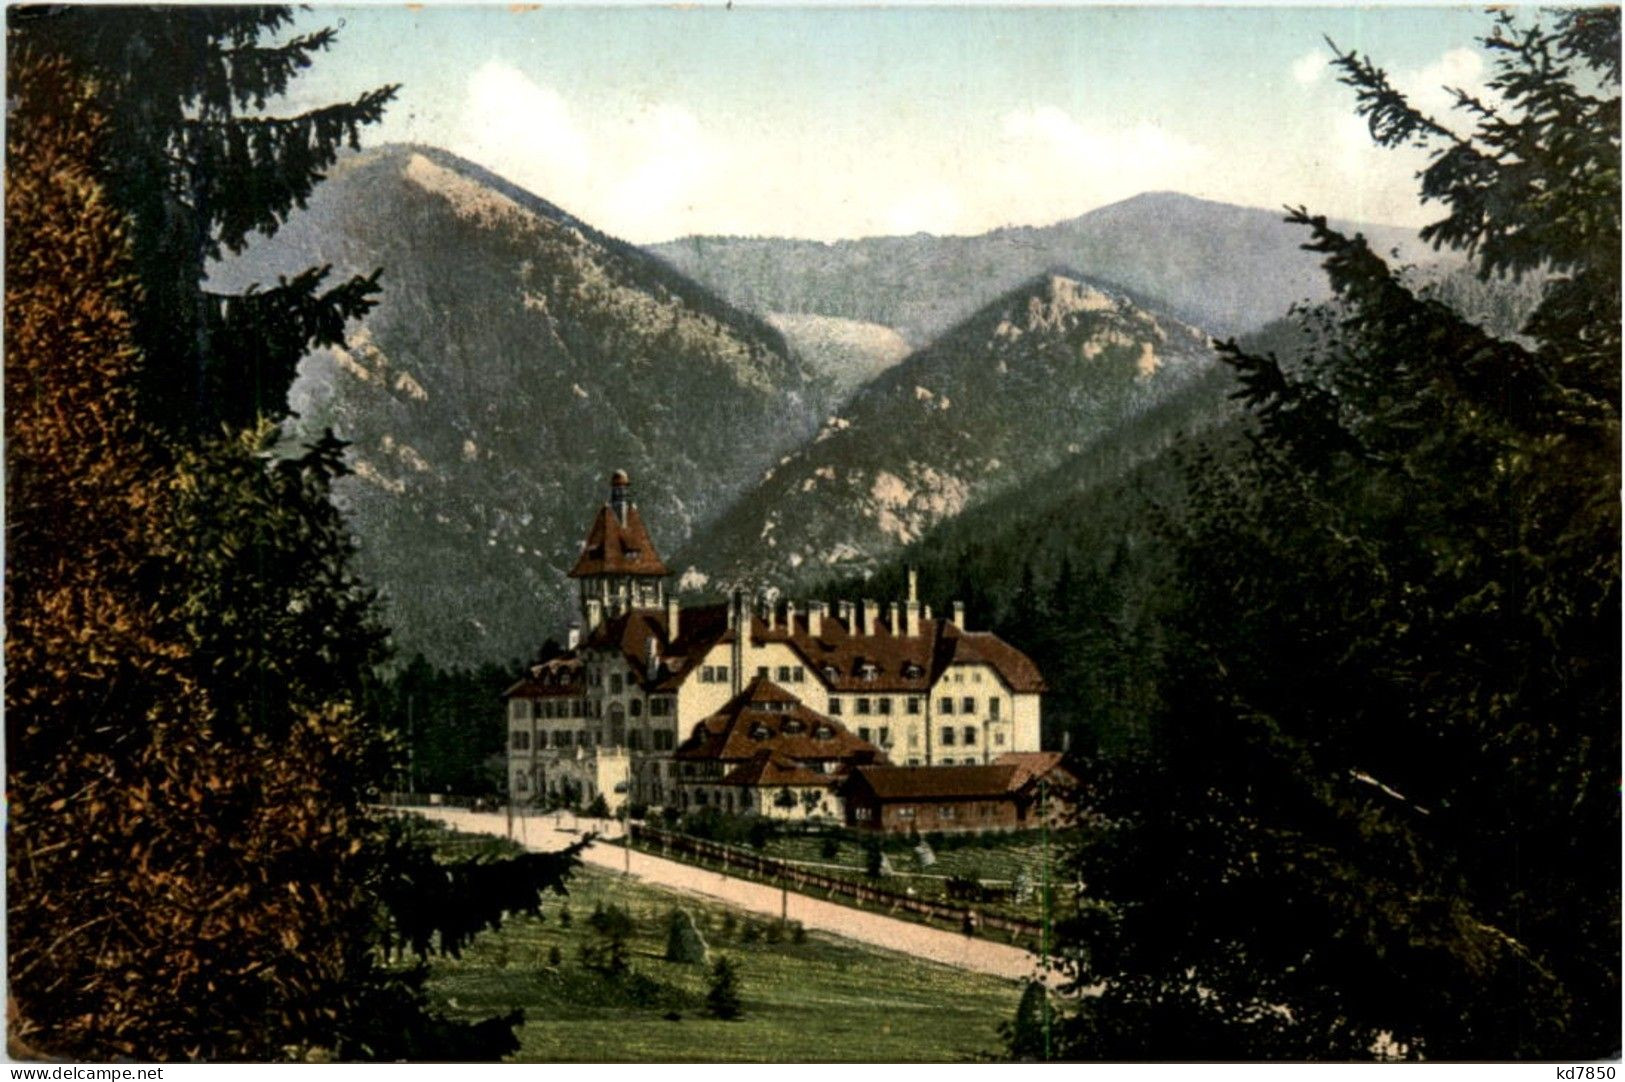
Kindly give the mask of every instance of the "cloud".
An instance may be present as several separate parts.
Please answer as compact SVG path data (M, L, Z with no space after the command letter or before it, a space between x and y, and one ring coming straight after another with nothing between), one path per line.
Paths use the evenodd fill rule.
M1330 59L1321 49L1306 53L1293 61L1290 68L1292 77L1298 84L1307 86L1318 82L1327 74Z

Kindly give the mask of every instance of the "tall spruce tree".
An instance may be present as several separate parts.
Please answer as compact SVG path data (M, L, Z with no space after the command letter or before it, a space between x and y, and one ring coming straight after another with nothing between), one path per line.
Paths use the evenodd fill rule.
M185 173L189 145L118 98L118 80L73 52L13 28L8 64L6 231L7 544L8 985L15 1050L95 1059L488 1058L513 1050L516 1014L471 1026L434 1016L422 991L423 971L386 967L386 936L417 950L454 949L507 912L532 911L571 869L575 854L532 855L473 868L439 865L368 811L390 751L388 735L357 707L382 643L368 591L349 573L350 540L328 496L342 448L331 437L294 454L273 455L276 428L263 420L222 429L176 428L143 391L174 376L173 355L150 358L137 342L161 318L148 287L163 295L168 266L141 261L143 221L114 197L108 161L148 138L165 147L166 168ZM269 17L255 8L231 15L179 9L107 12L110 20L144 26ZM198 356L217 357L223 340L207 338ZM131 64L153 62L133 35ZM219 72L240 70L228 48ZM133 89L144 72L123 73Z
M260 414L279 420L299 360L312 346L341 344L346 321L366 313L378 288L377 274L328 285L328 268L315 268L235 296L205 290L207 264L227 252L240 252L254 234L270 234L305 200L346 143L356 145L359 129L378 120L396 88L385 86L354 99L287 116L268 109L336 38L332 28L287 37L294 9L284 6L128 6L52 5L9 9L9 46L14 53L61 57L93 84L96 107L109 123L93 168L110 197L130 218L130 260L143 289L131 302L135 343L147 360L139 389L143 418L172 430L214 433L221 423L244 428Z
M1541 275L1543 297L1518 338L1499 338L1422 294L1366 246L1300 210L1291 214L1323 254L1337 303L1303 315L1306 349L1285 359L1226 348L1254 421L1252 455L1237 463L1206 454L1192 459L1190 519L1170 540L1179 550L1180 586L1166 613L1167 663L1150 752L1114 763L1100 809L1113 826L1075 855L1092 900L1063 925L1064 957L1077 986L1100 985L1057 1029L1064 1055L1111 1058L1596 1058L1616 1053L1620 1043L1619 592L1619 10L1569 10L1532 23L1503 13L1481 44L1497 59L1487 96L1457 95L1468 134L1415 110L1368 58L1337 52L1333 61L1380 145L1433 145L1421 193L1447 211L1422 236L1470 257L1482 275Z

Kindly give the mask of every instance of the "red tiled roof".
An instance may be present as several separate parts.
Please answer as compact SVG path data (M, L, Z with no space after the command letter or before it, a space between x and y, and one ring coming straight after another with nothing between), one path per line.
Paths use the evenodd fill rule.
M791 628L781 623L770 629L762 618L753 614L748 617L754 642L779 642L787 645L834 690L843 693L926 693L947 666L957 663L988 664L1014 692L1046 691L1042 677L1029 657L989 632L961 632L948 620L921 619L919 636L893 635L883 623L872 636L851 633L839 617L826 615L818 636L811 636L805 614L798 614ZM675 691L714 646L733 641L726 603L682 609L677 642L668 640L664 609L635 609L605 621L588 636L586 647L619 649L647 691ZM662 665L652 682L646 673L647 641L652 635ZM865 666L873 666L873 676L865 676Z
M718 784L759 787L782 786L809 786L830 787L837 781L837 777L809 769L780 753L763 748L753 758L730 772L721 779Z
M564 655L532 667L527 674L503 693L505 699L523 698L528 699L555 697L575 697L580 695L584 689L580 661L572 655Z
M884 755L873 745L855 736L837 721L809 709L786 690L759 676L717 713L696 725L691 735L674 753L676 759L742 761L753 759L761 750L770 750L786 758L806 762L829 761L884 761Z
M882 801L905 800L1002 799L1019 791L1021 771L1012 764L980 765L915 767L859 766L852 771L852 781L864 783Z
M1076 783L1077 779L1070 771L1061 766L1062 752L1009 752L999 755L994 764L1015 766L1018 773L1011 783L1018 788L1043 778L1052 777L1055 783L1069 786Z
M670 572L659 557L635 505L626 504L624 524L607 502L599 510L590 529L581 554L568 576L574 578L598 575L666 576Z

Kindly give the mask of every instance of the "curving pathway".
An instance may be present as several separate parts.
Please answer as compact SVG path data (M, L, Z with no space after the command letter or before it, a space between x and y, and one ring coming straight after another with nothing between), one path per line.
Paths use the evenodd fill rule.
M797 920L808 928L955 967L1013 980L1027 980L1039 975L1039 957L1023 949L825 901L794 892L781 893L780 889L635 851L628 856L624 847L593 844L582 853L584 863L614 871L624 871L651 884L720 901L751 912L778 917L783 906L788 919ZM514 816L512 837L530 850L551 852L579 839L575 816ZM474 812L456 808L417 807L409 809L464 832L508 836L506 813ZM579 820L580 826L610 837L618 836L622 825L612 820Z

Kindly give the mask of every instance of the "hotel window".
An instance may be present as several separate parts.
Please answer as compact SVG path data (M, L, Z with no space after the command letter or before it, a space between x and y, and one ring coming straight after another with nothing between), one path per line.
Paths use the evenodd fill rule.
M728 682L730 678L729 667L725 665L720 665L716 667L716 678L717 682Z
M955 712L953 708L954 704L953 698L948 697L943 697L939 702L939 712L944 715L951 715Z
M618 695L622 693L623 687L623 680L622 675L617 673L610 676L610 693L614 695Z
M972 676L972 681L976 683L982 682L982 675L980 671L973 671Z
M999 730L994 733L994 741L996 745L1003 746L1005 742L1005 735L1003 731Z
M871 700L866 697L859 697L856 701L856 713L859 715L867 715L871 713Z
M976 729L971 726L965 726L963 732L964 739L963 741L965 745L970 746L976 744Z
M946 747L955 745L955 730L949 726L943 726L940 731L940 741L941 745Z
M911 750L919 747L919 734L916 729L910 728L907 734L907 740L908 746Z
M873 813L871 808L861 806L854 809L856 820L865 821L872 819Z
M643 712L643 705L641 700L637 699L633 699L630 703L629 712L632 717L640 717Z
M892 712L892 700L888 697L882 697L877 700L878 708L878 713L882 715L890 715Z
M994 697L989 699L988 709L990 718L996 720L1000 718L1001 699Z
M556 747L567 747L571 746L572 736L571 732L566 730L553 733L553 745Z
M642 735L640 731L636 730L632 730L627 733L628 748L631 750L641 750L642 746Z
M769 677L769 668L766 666L759 666L756 671L757 678L766 679Z
M916 697L911 697L906 700L906 713L912 715L918 715L921 711L921 700Z
M791 675L791 681L795 683L801 683L805 682L805 667L798 665L793 667Z
M967 714L975 714L975 699L972 697L964 697L962 700L962 713Z
M950 805L946 805L938 807L938 817L942 819L952 819L956 818L956 808Z
M516 792L524 792L528 791L528 777L522 772L516 772L514 776L514 787Z
M916 809L912 806L902 806L897 809L896 816L898 819L909 820L914 819L916 814Z
M828 713L837 716L842 714L842 699L832 697L829 701Z
M868 743L871 739L871 731L869 727L865 726L859 726L858 733L860 740Z
M528 750L530 746L530 735L527 731L521 730L515 730L512 734L512 748L515 750Z
M883 746L889 746L891 742L889 727L879 727L879 743Z
M577 744L581 747L591 747L592 745L589 732L586 730L579 730L577 733Z
M671 750L674 742L674 735L670 731L660 730L653 734L653 742L655 750Z
M791 681L791 675L790 666L779 666L777 670L777 680L781 683L787 683Z
M907 760L907 766L920 766L920 760L916 757L912 757Z

